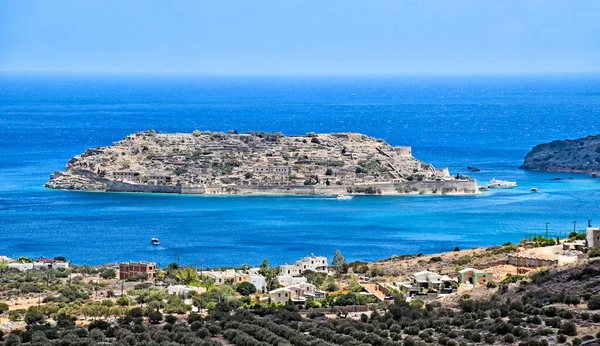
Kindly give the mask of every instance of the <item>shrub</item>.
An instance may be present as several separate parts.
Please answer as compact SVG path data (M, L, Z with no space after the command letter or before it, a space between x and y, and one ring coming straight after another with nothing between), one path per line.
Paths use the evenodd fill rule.
M514 335L513 335L509 333L504 336L504 342L511 343L513 343L515 339Z
M589 298L587 305L588 305L588 309L592 310L596 310L600 309L600 295L595 295Z
M569 336L573 336L577 335L577 330L576 325L572 322L569 321L562 324L559 329L559 333L561 333Z
M431 257L429 262L436 263L441 262L443 261L442 257L438 256L433 256L435 257Z
M8 311L9 311L9 305L6 303L0 302L0 314L2 314Z
M589 248L588 254L590 258L596 257L600 257L600 247L595 247L590 249Z
M567 337L565 335L561 334L560 333L557 337L558 344L559 343L565 343L567 341Z

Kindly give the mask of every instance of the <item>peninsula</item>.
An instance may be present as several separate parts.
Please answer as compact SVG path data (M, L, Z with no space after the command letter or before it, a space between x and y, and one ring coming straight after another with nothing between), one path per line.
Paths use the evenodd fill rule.
M351 194L474 194L478 192L476 181L465 177L451 177L447 168L439 169L414 158L410 147L389 145L383 140L356 133L308 134L301 136L285 136L280 133L256 132L241 134L236 131L223 132L196 131L189 133L163 134L151 130L130 135L110 146L90 149L70 160L64 172L54 172L45 187L56 189L98 191L228 195L233 194L299 194L322 195Z
M519 166L522 169L539 171L556 172L585 173L596 175L600 173L600 135L570 140L558 140L536 146L526 155L523 165Z

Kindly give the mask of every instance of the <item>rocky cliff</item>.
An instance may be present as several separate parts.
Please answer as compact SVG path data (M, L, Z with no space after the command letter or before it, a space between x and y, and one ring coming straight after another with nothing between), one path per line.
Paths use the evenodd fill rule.
M54 173L46 186L55 189L106 191L225 194L280 193L303 194L371 193L477 193L476 182L469 180L460 180L450 177L447 169L439 170L414 158L410 147L393 147L382 140L355 133L309 134L302 136L285 136L279 133L258 132L245 134L195 131L190 134L164 134L148 131L131 135L109 146L89 149L69 161L65 171Z
M554 172L569 172L599 174L600 170L600 135L571 140L558 140L535 146L526 156L520 169Z

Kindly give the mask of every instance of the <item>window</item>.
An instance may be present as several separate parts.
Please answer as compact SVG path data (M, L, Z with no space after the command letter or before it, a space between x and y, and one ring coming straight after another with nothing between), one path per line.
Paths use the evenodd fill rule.
M281 293L278 293L278 297L281 297Z

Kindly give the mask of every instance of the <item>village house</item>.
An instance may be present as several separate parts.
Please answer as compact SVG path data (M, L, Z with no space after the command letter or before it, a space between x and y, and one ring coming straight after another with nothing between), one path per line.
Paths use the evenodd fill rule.
M417 288L422 291L428 291L433 290L437 292L444 290L452 290L452 284L455 280L446 275L441 275L433 272L427 271L422 271L413 274L412 284Z
M305 282L308 280L306 278L301 276L295 277L294 277L290 275L280 275L276 277L280 285L284 286L284 287L293 285Z
M193 291L199 293L197 294L202 294L206 292L207 291L205 287L198 287L182 285L169 285L167 289L169 294L172 295L183 295L187 296L189 293Z
M121 280L129 278L143 276L147 275L148 280L153 280L157 269L156 264L151 262L133 262L124 262L119 264L119 277Z
M289 275L296 276L301 275L304 271L308 270L316 272L327 272L328 263L327 258L323 256L318 256L312 255L299 260L295 262L297 263L290 265L284 265L280 266L280 275Z
M250 275L242 272L237 272L233 269L228 269L223 271L213 271L203 272L202 275L207 277L213 280L215 285L219 286L228 283L234 284L238 284L242 282L250 282Z
M286 288L278 288L280 289L276 289L269 292L269 299L271 303L283 304L284 305L289 303L292 299L292 291Z
M470 285L483 285L488 283L489 279L489 274L484 271L471 268L467 268L459 271L460 277L460 283Z
M257 274L249 274L249 282L253 284L259 292L265 292L267 286L266 285L266 280L264 276Z
M587 245L589 248L600 247L600 228L587 228L586 233L586 239Z
M41 257L37 260L33 260L33 269L39 270L42 269L68 269L69 267L69 263L65 261L63 261Z
M57 269L62 270L69 268L69 262L63 261L42 257L29 263L17 262L12 262L7 264L8 269L16 269L20 271L33 270Z

